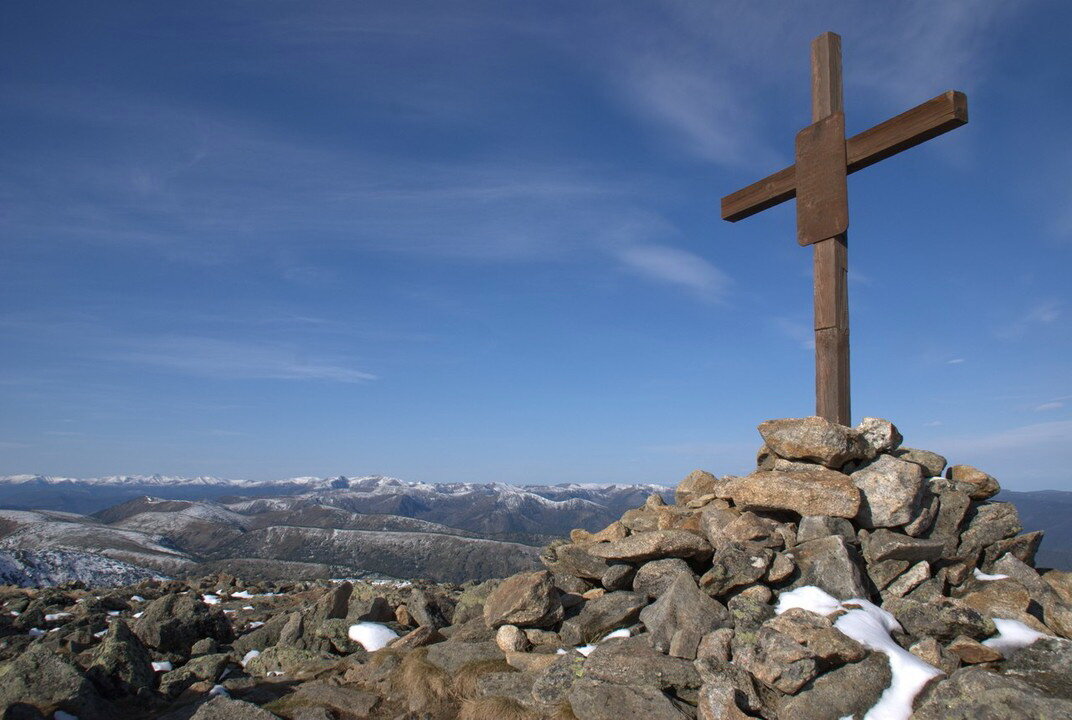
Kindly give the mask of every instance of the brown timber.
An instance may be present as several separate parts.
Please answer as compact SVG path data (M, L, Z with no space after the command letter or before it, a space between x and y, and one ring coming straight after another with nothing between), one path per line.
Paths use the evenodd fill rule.
M962 92L950 90L897 116L875 126L848 139L846 150L848 175L958 127L968 122L967 98ZM735 222L791 199L796 196L795 166L790 166L722 198L721 215L724 220Z

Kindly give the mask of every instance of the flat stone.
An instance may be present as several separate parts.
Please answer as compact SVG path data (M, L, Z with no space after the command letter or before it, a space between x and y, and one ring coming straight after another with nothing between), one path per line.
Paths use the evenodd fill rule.
M701 685L700 676L691 660L671 657L651 647L646 637L638 637L608 640L599 644L584 663L584 675L599 681L625 685L644 686L665 690L671 689L682 695L696 691Z
M486 625L491 628L496 628L501 625L510 624L525 627L549 627L561 620L563 612L558 590L554 586L551 574L548 570L529 573L521 573L507 578L491 592L484 604L483 614Z
M645 608L638 616L650 635L651 646L660 652L691 660L696 657L698 645L705 634L728 625L729 613L724 606L700 590L691 576L682 574L677 576L665 593L653 604Z
M892 613L908 633L917 636L930 636L943 643L951 642L959 635L981 640L996 634L996 629L992 621L961 601L953 598L938 598L926 603L904 598L890 598L883 604L883 608Z
M576 652L554 656L555 660L543 670L539 671L533 683L531 693L533 699L537 706L550 709L559 707L568 700L569 694L574 684L585 675L584 664L587 659Z
M504 660L505 656L494 641L476 642L463 642L451 640L428 646L426 658L429 662L450 674L454 674L462 667L468 664L493 660Z
M869 564L890 560L902 560L914 563L921 561L933 561L938 559L942 556L944 545L943 541L930 539L914 538L885 529L880 529L871 534L864 548L864 554Z
M857 553L841 536L830 536L798 545L792 550L791 554L797 566L799 577L792 583L792 587L815 585L839 599L845 600L856 597L868 597L859 568L861 563Z
M638 532L621 540L604 543L596 543L589 547L589 553L597 557L618 562L637 562L668 557L699 559L710 557L713 551L709 543L697 534L683 530L655 530L646 532Z
M558 572L565 572L576 577L591 580L599 580L611 565L604 559L591 555L585 548L575 544L564 544L556 547L554 566L548 569Z
M822 668L828 668L847 663L853 663L862 660L867 654L866 649L859 643L835 628L829 619L819 614L798 608L794 608L776 616L764 623L763 627L770 629L788 636L803 646L818 659Z
M820 417L813 416L804 418L790 418L771 420L760 424L758 429L767 447L779 457L791 460L808 460L833 468L839 468L850 460L863 458L868 450L855 430L831 422Z
M574 645L596 642L612 631L628 627L636 621L641 611L648 603L647 595L626 591L614 591L585 603L579 614L564 621L559 633L564 643Z
M765 578L767 582L775 585L789 578L796 571L796 565L792 558L789 554L781 552L776 552L767 571Z
M697 661L695 665L703 682L698 698L697 713L699 720L745 720L759 715L765 711L764 704L757 692L753 678L748 672L726 661L708 657Z
M580 720L622 720L622 718L643 718L647 720L682 720L687 717L662 691L645 686L634 687L583 679L574 683L569 693L569 703L573 713Z
M986 500L997 494L1000 490L1000 486L997 480L988 474L972 466L966 465L954 465L947 470L946 477L958 483L968 484L971 488L968 494L973 500Z
M979 667L961 668L947 679L931 687L917 704L912 720L1003 720L1007 718L1021 720L1072 720L1072 700L1042 693L1037 687L1018 677L995 673Z
M900 560L883 560L885 561L872 562L867 565L867 572L870 578L878 590L883 590L891 583L905 572L911 565L908 561Z
M929 563L925 561L921 561L913 566L889 584L884 593L884 596L903 597L922 583L931 577L931 572Z
M940 670L947 675L950 675L960 667L960 661L959 657L950 652L940 643L932 637L925 637L912 644L909 648L909 652L927 663Z
M802 645L783 633L764 627L755 636L755 642L735 642L733 662L747 671L766 686L787 694L794 694L820 673L815 656Z
M936 453L919 449L905 447L901 447L891 452L891 454L900 459L917 464L922 468L927 478L941 476L947 464L946 458Z
M914 519L920 510L923 490L923 472L918 465L900 460L889 455L881 455L874 461L851 475L852 481L860 491L861 497L860 507L855 519L858 526L871 529L904 526Z
M1024 680L1053 696L1072 701L1072 641L1050 637L1038 640L1031 644L1012 652L1002 666L1004 672Z
M998 541L984 548L983 554L980 564L984 569L990 568L995 561L1006 554L1011 554L1025 564L1035 566L1035 557L1044 535L1043 531L1035 531Z
M948 646L948 650L959 657L963 664L970 665L995 662L1004 658L1000 652L983 644L976 640L965 636L957 636Z
M606 572L600 577L600 583L607 591L622 590L631 587L636 573L636 568L627 564L614 564L607 568Z
M788 473L759 471L743 478L736 478L727 483L724 491L741 510L786 510L802 515L814 514L815 509L821 507L830 516L852 518L857 515L860 505L860 493L849 477L839 472L822 468L816 468L812 471Z

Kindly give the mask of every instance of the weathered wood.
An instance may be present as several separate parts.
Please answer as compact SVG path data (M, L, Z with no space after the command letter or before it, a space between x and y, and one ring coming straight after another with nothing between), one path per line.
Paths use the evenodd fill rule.
M805 246L845 233L849 225L844 126L844 115L841 111L828 115L799 132L796 138L797 225L799 245Z
M813 124L797 134L796 161L798 242L803 245L814 244L814 302L815 326L816 415L836 423L851 426L847 268L848 199L843 104L840 36L827 32L814 39L811 46L812 112Z
M846 144L847 173L850 174L968 123L967 98L962 92L950 90L870 129L849 138ZM790 166L722 198L721 215L724 220L735 222L794 198L796 194L795 167Z

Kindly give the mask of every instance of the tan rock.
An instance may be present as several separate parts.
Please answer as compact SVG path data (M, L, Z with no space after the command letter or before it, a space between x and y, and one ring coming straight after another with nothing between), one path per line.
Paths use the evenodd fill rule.
M528 573L520 573L506 579L488 596L483 609L485 624L490 628L496 628L505 624L510 624L525 627L549 627L562 619L563 610L558 590L554 587L552 575L548 570Z
M496 632L495 639L496 644L504 653L517 652L526 652L530 647L530 643L524 631L513 625L501 625Z
M860 492L849 477L840 472L817 467L813 471L788 473L760 471L746 477L732 479L723 491L733 500L735 505L743 510L788 510L803 516L813 514L820 508L827 515L846 518L855 518L860 506Z
M855 429L833 423L821 417L812 416L804 418L785 418L768 421L759 425L758 429L766 444L775 455L788 460L806 460L822 464L829 468L841 468L847 461L864 458L869 449Z
M701 559L709 556L714 552L709 543L697 534L684 530L654 530L645 532L637 532L623 539L589 546L588 551L591 555L613 561L636 562L659 558L674 557Z
M711 473L701 470L695 470L679 483L675 491L675 501L677 505L686 505L692 500L705 495L715 495L721 481Z
M1000 652L966 636L958 636L948 646L948 650L958 656L962 663L966 665L1000 661L1003 657Z
M946 476L955 482L966 484L972 488L967 492L973 500L985 500L997 494L1000 490L1000 486L997 480L988 474L970 465L953 465L947 471Z
M544 670L554 663L559 656L555 654L543 653L512 652L505 652L505 657L507 664L523 672L540 672Z

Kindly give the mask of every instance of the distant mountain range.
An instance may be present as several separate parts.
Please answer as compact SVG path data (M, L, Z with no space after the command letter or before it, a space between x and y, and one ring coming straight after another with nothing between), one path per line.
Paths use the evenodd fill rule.
M62 564L34 555L47 551L76 551L108 559L108 573L200 574L216 570L271 578L380 575L399 578L426 577L444 583L509 575L536 565L539 547L577 527L598 529L616 520L625 510L641 505L652 492L673 493L671 488L657 485L597 485L515 486L503 484L440 484L410 483L387 477L300 478L268 483L200 478L193 479L135 476L81 479L40 476L0 476L0 523L0 555L0 580L62 576Z
M539 547L575 528L598 529L619 518L625 510L639 506L653 492L670 499L674 488L658 485L591 485L425 484L379 476L319 478L305 477L267 482L158 476L117 476L88 479L21 475L0 477L0 527L0 583L49 584L77 579L92 584L110 584L152 575L193 575L216 571L265 578L347 576L424 577L445 583L508 575L536 565ZM1017 504L1026 530L1043 529L1047 535L1038 557L1039 565L1072 569L1072 491L1005 492L997 498Z

